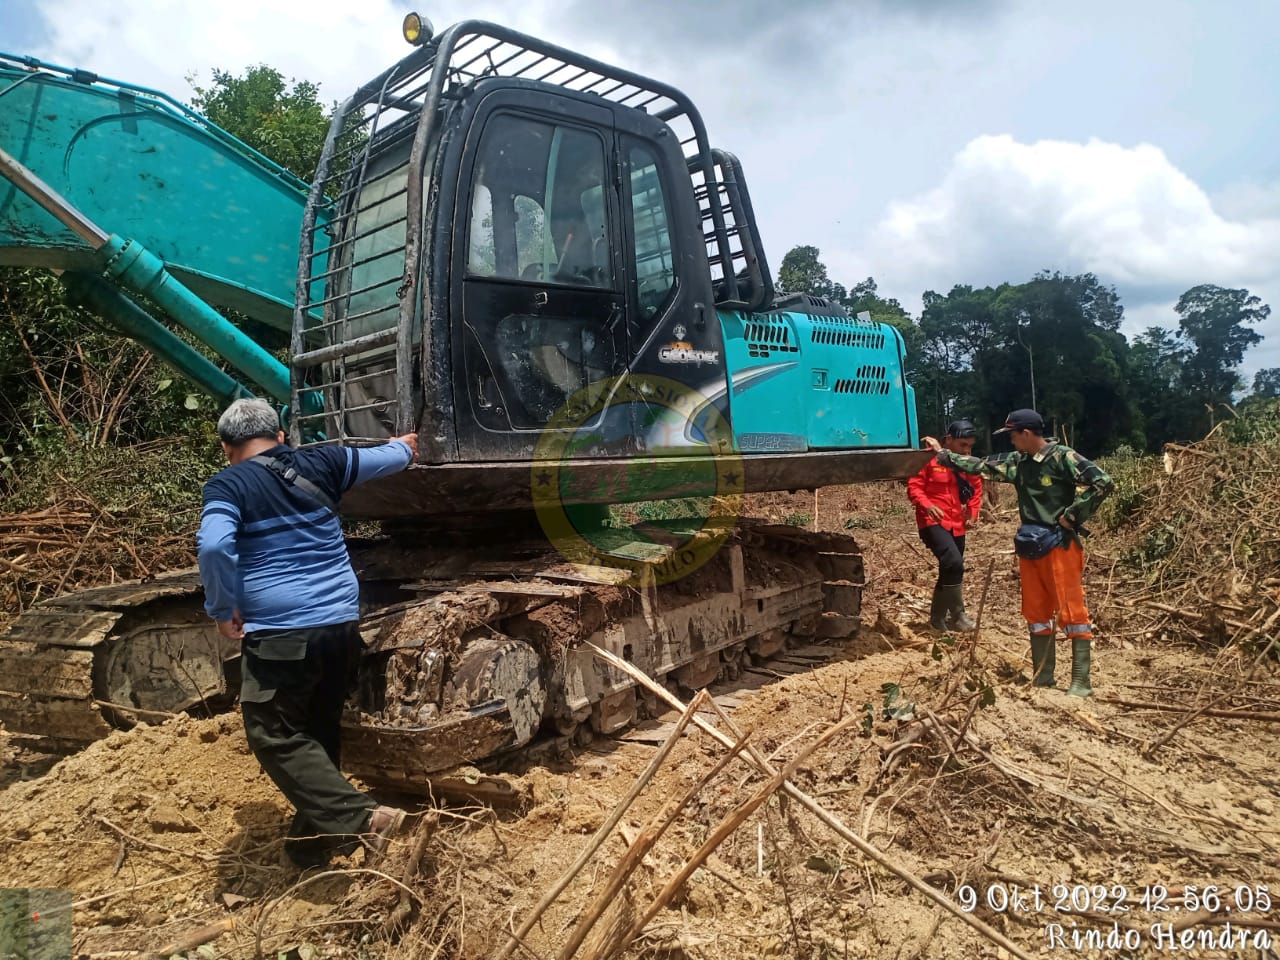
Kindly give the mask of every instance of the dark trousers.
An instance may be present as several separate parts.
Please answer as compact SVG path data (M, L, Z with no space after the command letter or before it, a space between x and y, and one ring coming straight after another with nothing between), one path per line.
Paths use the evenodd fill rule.
M936 557L939 565L938 587L958 585L962 583L964 568L963 560L965 536L956 536L937 524L918 529L920 538Z
M340 722L346 695L351 688L362 647L355 622L309 628L255 631L243 641L241 704L248 744L265 771L297 810L289 836L354 835L365 832L374 801L351 785L340 771Z

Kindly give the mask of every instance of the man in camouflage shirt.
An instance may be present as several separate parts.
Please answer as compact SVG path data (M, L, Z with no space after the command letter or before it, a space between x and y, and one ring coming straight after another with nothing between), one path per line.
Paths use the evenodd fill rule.
M958 455L942 449L933 438L925 438L929 446L939 451L938 462L993 481L1013 483L1016 489L1022 524L1041 528L1046 535L1061 527L1062 542L1037 560L1019 556L1023 614L1029 625L1035 686L1054 686L1056 626L1072 641L1073 661L1070 694L1083 697L1092 695L1090 680L1092 630L1082 584L1084 557L1078 526L1090 517L1113 488L1113 480L1095 464L1064 444L1044 437L1044 419L1033 409L1018 409L1009 414L1003 427L994 434L1009 433L1015 451L983 459Z

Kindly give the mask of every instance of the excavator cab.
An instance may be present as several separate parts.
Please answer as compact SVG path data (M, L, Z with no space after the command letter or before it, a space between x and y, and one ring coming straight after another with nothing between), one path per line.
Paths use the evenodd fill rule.
M651 117L577 93L549 94L518 82L498 81L477 86L475 106L461 119L468 132L461 150L454 222L451 297L457 309L452 326L454 420L459 454L465 460L529 459L538 436L575 395L597 382L642 372L645 349L667 327L711 300L706 265L686 266L681 253L704 255L684 159L665 150L665 125ZM616 411L603 407L596 453L628 454L647 448L634 404ZM725 376L722 362L665 371L666 375L694 391ZM702 342L720 358L714 323ZM667 194L676 194L669 213Z
M418 425L426 461L438 463L530 462L538 444L575 396L599 383L617 389L631 380L674 382L728 416L725 360L706 236L711 232L713 255L754 281L756 307L771 296L748 208L722 188L697 195L698 184L723 180L692 103L670 88L488 24L468 23L450 28L358 94L338 113L312 205L328 228L312 230L298 285L312 294L296 313L295 384L324 394L324 413L296 419L297 441L375 440ZM573 447L584 457L681 451L706 442L687 430L655 432L644 405L604 398L574 430L591 432L591 442ZM692 133L682 141L671 122L682 122Z

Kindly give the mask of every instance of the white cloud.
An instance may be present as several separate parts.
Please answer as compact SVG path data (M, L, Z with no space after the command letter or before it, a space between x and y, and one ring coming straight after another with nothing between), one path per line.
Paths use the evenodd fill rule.
M1159 148L1144 144L1130 148L1094 140L1085 144L1051 141L1023 144L1008 136L981 136L960 150L940 185L915 199L891 204L874 234L886 264L896 263L896 271L921 273L954 267L958 274L975 280L981 275L1012 279L1041 267L1093 271L1120 285L1149 288L1189 287L1201 282L1254 283L1276 276L1274 252L1280 239L1280 219L1228 220L1216 212L1205 192L1171 163Z
M1280 293L1280 219L1254 197L1254 216L1231 218L1216 209L1206 192L1176 167L1158 147L1146 144L1129 147L1093 140L1086 143L1047 141L1020 143L1009 136L979 136L958 152L938 186L912 199L891 203L873 232L869 246L858 259L887 291L932 289L945 293L954 283L981 284L1024 281L1040 269L1095 273L1103 282L1117 286L1130 318L1125 330L1134 334L1152 322L1174 326L1172 304L1181 292L1202 283L1248 288L1265 300ZM1272 300L1278 312L1258 330L1271 340L1246 357L1246 371L1273 362L1280 337L1280 303Z

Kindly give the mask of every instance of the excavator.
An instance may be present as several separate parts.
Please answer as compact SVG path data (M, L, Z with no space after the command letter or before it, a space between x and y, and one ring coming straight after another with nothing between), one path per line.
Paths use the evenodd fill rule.
M218 402L260 394L281 405L292 445L371 444L411 431L419 436L419 463L344 495L345 517L380 522L378 535L348 538L361 587L365 655L345 723L344 767L367 782L414 791L436 772L519 749L543 737L577 742L624 728L654 706L629 676L592 654L593 643L667 684L695 689L798 641L847 637L857 632L864 568L853 538L740 519L743 495L905 477L923 465L901 334L828 300L774 289L739 159L711 145L697 107L676 87L488 22L463 21L439 33L414 13L403 24L412 52L354 92L336 109L313 182L306 184L164 93L24 57L0 56L0 264L55 270L71 299L149 350ZM233 700L239 651L227 650L203 612L199 575L189 570L52 598L23 613L0 639L0 720L7 730L83 743L140 720ZM245 330L268 330L289 344L286 363Z

